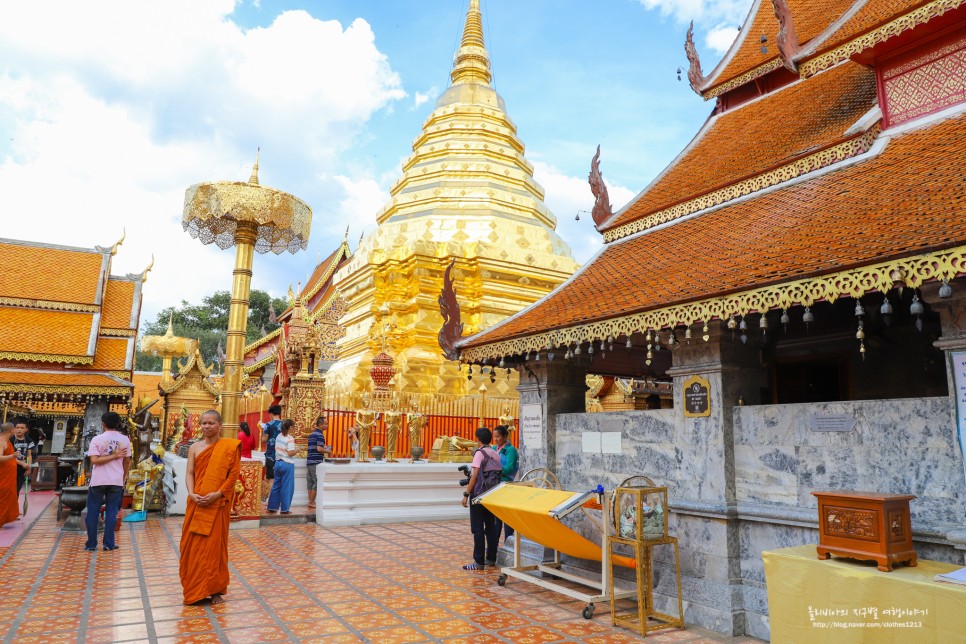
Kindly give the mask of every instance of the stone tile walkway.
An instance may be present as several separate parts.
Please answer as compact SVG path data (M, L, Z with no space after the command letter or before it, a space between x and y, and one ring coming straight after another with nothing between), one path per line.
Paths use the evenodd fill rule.
M471 574L459 568L470 559L471 541L467 521L323 529L314 524L286 525L232 531L230 539L231 585L224 605L183 606L177 566L181 519L151 517L144 523L122 524L118 551L88 553L83 550L83 534L62 532L51 505L13 547L0 549L0 640L20 644L40 642L260 642L281 641L372 642L383 644L398 642L573 642L606 643L641 641L640 636L611 626L608 610L600 604L592 621L579 616L584 604L512 579L503 588L496 585L497 570ZM753 642L747 638L726 638L691 629L685 632L669 631L649 636L646 642Z

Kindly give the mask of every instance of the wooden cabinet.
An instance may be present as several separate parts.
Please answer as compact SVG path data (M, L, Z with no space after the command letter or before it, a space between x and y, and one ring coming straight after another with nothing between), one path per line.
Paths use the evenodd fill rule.
M828 559L831 554L862 560L876 561L879 570L890 572L895 563L904 562L911 566L917 566L917 556L913 547L909 505L909 501L916 499L915 495L886 494L871 492L830 491L812 493L818 500L820 543L816 550L820 559Z
M56 488L57 484L57 456L39 456L35 465L32 469L31 490L52 490Z

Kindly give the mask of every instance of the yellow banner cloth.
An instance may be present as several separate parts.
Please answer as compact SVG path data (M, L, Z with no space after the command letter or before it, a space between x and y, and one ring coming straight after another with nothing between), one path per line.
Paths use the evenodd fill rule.
M935 575L958 569L957 565L919 559L917 567L896 566L892 572L880 572L873 563L835 557L824 561L818 559L815 544L763 552L772 641L817 643L960 642L966 640L966 586L933 581Z
M483 497L481 503L496 516L509 525L518 533L535 542L573 557L598 561L602 560L602 548L575 532L549 514L552 509L582 493L514 485L505 485ZM634 567L634 561L624 557L615 557L615 561L622 566Z

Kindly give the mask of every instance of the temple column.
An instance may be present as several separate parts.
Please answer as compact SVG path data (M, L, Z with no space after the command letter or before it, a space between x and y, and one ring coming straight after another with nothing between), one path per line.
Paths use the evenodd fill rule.
M960 498L966 498L966 280L958 279L951 283L951 293L944 293L945 297L940 297L941 284L934 282L923 285L921 289L922 298L940 317L942 335L933 345L944 350L946 359L948 384L950 395L950 411L953 430L951 434L956 444L950 446L958 457L963 467L964 476L960 486ZM949 531L945 537L959 550L966 551L966 528Z
M586 386L585 381L586 369L569 363L558 356L556 361L550 361L544 353L539 363L529 362L530 367L520 370L520 383L517 388L520 394L520 474L534 468L545 467L557 474L560 465L557 461L556 441L557 437L557 414L584 412ZM525 428L529 424L539 422L543 430L539 441L533 442Z
M711 324L709 340L682 345L673 355L673 367L667 371L674 381L675 444L681 450L678 480L669 489L671 508L669 522L670 532L678 537L681 549L682 589L686 601L685 622L735 636L745 633L744 589L742 583L740 536L736 508L735 457L733 410L740 400L758 402L763 377L754 340L745 345L719 323ZM709 416L685 417L685 384L694 375L708 381ZM662 597L660 601L671 602L672 598Z
M557 436L558 414L584 412L586 387L585 380L586 370L563 359L558 355L555 361L548 360L546 353L542 353L539 362L530 362L525 368L518 368L520 384L516 387L520 394L519 429L521 433L519 439L519 476L535 468L546 468L559 477L561 465L557 459ZM535 562L545 561L553 558L553 550L518 537L512 544L502 545L497 559L500 565L513 565L513 549L520 545L522 556ZM527 427L541 427L538 439Z
M102 416L109 411L109 403L107 399L96 399L88 403L85 409L84 418L84 422L83 437L81 441L81 453L85 454L91 438L102 432Z

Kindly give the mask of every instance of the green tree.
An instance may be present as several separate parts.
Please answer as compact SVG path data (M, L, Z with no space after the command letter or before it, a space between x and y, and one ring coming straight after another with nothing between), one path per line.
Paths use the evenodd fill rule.
M170 317L175 335L198 339L202 356L206 364L219 361L219 346L223 352L226 345L230 292L218 291L204 298L199 306L183 300L179 306L168 307L159 312L155 320L140 327L143 335L165 335ZM270 306L279 315L288 307L287 299L273 298L264 291L254 289L251 293L246 342L250 343L278 328L279 324L271 322ZM135 369L143 371L161 371L161 358L142 353L139 349L136 354Z

